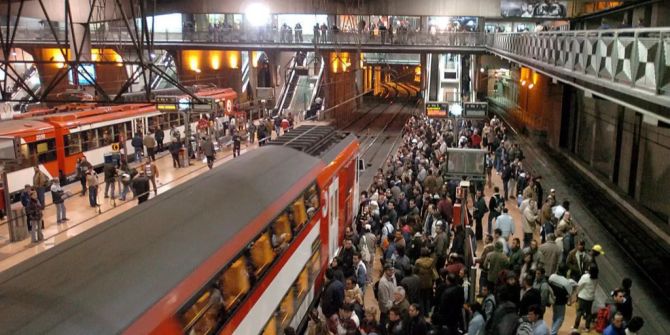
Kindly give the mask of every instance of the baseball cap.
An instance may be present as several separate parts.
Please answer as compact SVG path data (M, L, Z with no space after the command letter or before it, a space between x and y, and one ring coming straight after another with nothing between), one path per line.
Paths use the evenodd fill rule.
M597 244L592 247L592 250L598 252L600 254L604 255L605 253L601 245Z

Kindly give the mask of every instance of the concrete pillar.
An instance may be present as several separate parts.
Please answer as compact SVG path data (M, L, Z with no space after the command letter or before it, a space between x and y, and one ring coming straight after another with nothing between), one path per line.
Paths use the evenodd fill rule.
M666 1L660 1L653 4L651 11L651 17L650 21L646 26L653 27L665 27L670 26L670 2Z

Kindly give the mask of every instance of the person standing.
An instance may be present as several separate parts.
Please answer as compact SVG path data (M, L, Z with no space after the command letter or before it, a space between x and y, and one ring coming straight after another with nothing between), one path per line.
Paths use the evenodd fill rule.
M204 141L201 146L203 153L206 157L207 163L209 169L212 169L215 157L215 148L211 136L207 136L207 137Z
M38 198L38 194L36 190L32 189L29 195L30 196L28 202L26 209L26 215L28 220L30 224L31 239L34 244L44 239L42 231L43 225L42 221L44 205L40 203Z
M54 178L52 182L51 191L53 204L56 206L57 216L57 224L65 223L65 221L69 221L66 216L66 209L64 205L64 201L66 197L66 195L63 189L60 184L59 178Z
M143 145L146 147L147 151L147 157L148 157L153 161L155 161L155 151L157 143L153 136L150 134L146 134L143 139Z
M174 141L170 143L169 150L172 157L173 167L176 168L180 168L181 166L179 155L181 148L181 142L179 141Z
M522 214L522 226L524 234L523 247L525 248L529 246L531 241L533 238L533 234L536 228L536 223L538 219L538 212L537 207L534 200L530 200L528 206L524 210Z
M132 184L133 189L136 196L138 200L138 205L148 200L150 193L150 178L146 174L144 169L142 169L137 177L133 179Z
M158 152L162 152L164 149L163 144L165 135L163 129L162 125L159 125L155 133L155 137L154 135L157 144L157 148Z
M85 156L81 156L77 161L77 165L76 166L78 177L80 181L82 188L81 196L85 196L87 189L86 179L89 168L92 168L92 166L87 160Z
M477 190L475 199L474 208L474 216L476 224L476 238L478 241L483 239L483 228L482 221L484 216L489 210L487 207L486 202L483 195L482 190Z
M555 296L555 301L552 307L553 311L552 316L552 320L551 335L557 335L563 323L565 316L565 310L574 289L577 285L575 281L566 277L567 271L568 269L566 264L560 264L556 273L549 276L548 282Z
M238 131L235 131L233 137L232 135L233 147L233 157L235 157L240 156L241 142L241 136L240 136Z
M87 186L88 184L89 198L89 203L91 207L96 207L100 205L97 202L98 180L97 174L91 166L88 171L86 178Z
M493 219L498 217L502 212L504 206L505 200L501 198L499 189L496 185L494 188L494 192L493 196L489 200L489 205L488 228L488 234L492 236L493 226Z
M512 216L508 212L508 208L502 208L502 213L496 219L495 225L495 229L500 229L502 237L507 241L509 237L514 235L515 231L515 227Z
M137 132L131 141L131 145L133 146L134 150L135 157L135 161L138 162L140 161L143 153L143 141L142 134L141 132Z
M129 166L126 159L122 157L121 163L119 169L120 173L118 173L122 187L120 194L120 201L126 201L126 196L131 188L131 184L133 179L137 173L137 171Z
M103 170L104 172L105 189L104 198L109 198L109 191L111 188L111 198L115 200L115 193L117 173L116 168L113 163L105 163Z
M581 318L584 316L586 320L585 328L590 330L590 324L592 320L592 314L591 312L593 303L595 299L595 293L598 286L598 279L599 271L597 266L591 266L588 270L581 278L578 283L577 290L578 305L577 310L576 317L573 328L578 329L581 322Z
M156 181L159 176L159 172L155 164L149 159L147 159L143 165L142 167L143 169L144 175L150 180L154 190L154 192L157 196L157 190Z
M38 199L40 203L44 207L45 199L45 194L49 186L49 177L39 169L39 166L34 166L33 186L37 194Z

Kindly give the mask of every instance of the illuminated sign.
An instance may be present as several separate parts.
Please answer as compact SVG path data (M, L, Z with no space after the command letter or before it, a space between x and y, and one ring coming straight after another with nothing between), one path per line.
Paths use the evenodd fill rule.
M428 117L447 117L447 113L449 109L449 107L448 103L427 102L426 105L426 113Z
M480 117L484 118L487 114L488 107L488 103L486 102L466 102L465 104L464 102L465 117L469 117L473 118Z

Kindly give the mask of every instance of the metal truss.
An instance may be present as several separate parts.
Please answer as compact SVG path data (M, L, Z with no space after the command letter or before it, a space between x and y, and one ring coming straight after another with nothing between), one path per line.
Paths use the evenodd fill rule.
M97 103L123 103L122 94L127 93L132 84L140 78L145 90L145 102L153 102L151 83L159 76L199 103L200 99L190 90L171 77L154 62L154 29L150 27L148 17L155 16L157 0L114 0L114 16L122 19L126 33L130 38L132 43L128 45L110 44L107 48L116 50L122 59L121 65L132 65L133 69L127 80L121 85L119 90L112 91L104 88L96 82L95 77L83 64L119 64L118 62L92 61L87 43L91 38L90 23L100 20L101 13L108 4L108 0L89 0L86 22L74 22L71 4L71 0L65 0L65 37L58 33L56 23L50 17L43 0L37 0L44 17L43 24L55 42L55 48L59 49L62 56L62 60L36 60L32 61L18 60L12 57L12 49L16 46L15 39L24 6L30 0L21 0L17 2L3 1L6 11L6 22L0 31L0 46L2 54L0 69L5 75L5 79L0 86L0 102L76 102L71 100L56 99L48 97L72 70L73 82L78 83L80 78L91 83L97 96ZM19 64L30 66L27 64L59 64L63 65L53 78L43 83L40 91L35 91L30 88L25 77L14 68ZM29 100L12 98L16 86L25 90L29 96ZM9 15L18 6L16 17ZM83 25L83 30L74 29L76 25ZM15 85L8 85L10 79Z

